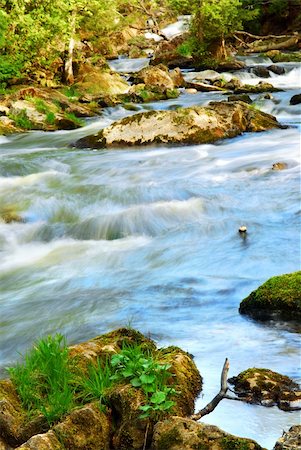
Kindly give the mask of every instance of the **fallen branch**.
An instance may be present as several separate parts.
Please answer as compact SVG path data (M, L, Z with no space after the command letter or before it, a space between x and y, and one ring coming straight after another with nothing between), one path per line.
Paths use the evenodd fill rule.
M218 394L201 410L197 413L191 416L190 415L190 419L197 421L198 420L202 417L210 413L214 410L221 400L225 398L228 389L227 380L228 373L229 369L229 362L227 358L226 359L222 370L221 377L221 388Z
M299 36L293 36L286 40L277 44L278 43L271 43L264 45L265 44L262 45L258 44L258 45L253 47L253 46L245 50L246 53L257 53L266 52L272 50L281 50L288 49L292 47L297 44L299 40Z
M236 31L235 34L244 36L243 35L247 36L256 40L260 39L261 40L278 39L291 38L294 36L296 37L296 35L264 35L260 36L261 35L256 35L243 31Z

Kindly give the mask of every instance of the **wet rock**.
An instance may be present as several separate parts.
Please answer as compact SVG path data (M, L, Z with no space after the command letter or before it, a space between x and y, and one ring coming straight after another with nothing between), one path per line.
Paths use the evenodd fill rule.
M298 408L298 402L301 409L301 392L298 385L288 377L272 371L268 369L258 368L253 368L242 372L239 375L228 380L234 387L235 393L242 399L247 402L260 404L264 406L272 406L276 405L281 409L288 411Z
M9 224L9 223L18 222L23 222L23 221L22 217L18 214L14 205L8 205L0 207L0 221L2 221Z
M217 70L222 71L230 71L241 70L245 68L246 66L247 65L243 62L235 59L228 59L230 60L223 61L218 64Z
M301 103L301 94L297 94L293 96L292 96L290 100L290 105L296 105Z
M232 137L246 131L260 131L281 126L274 117L253 108L243 102L211 102L208 107L179 108L173 111L151 111L134 115L117 121L97 134L85 137L76 142L75 146L79 148L105 148L156 143L184 143L188 144L213 142L220 139Z
M8 116L9 112L9 108L7 106L3 105L0 104L0 116Z
M240 438L227 433L215 426L196 422L186 418L172 417L163 421L157 423L155 427L152 445L152 450L193 450L197 449L204 450L232 450L236 449L251 450L263 450L261 446L251 439Z
M269 78L270 76L269 69L263 66L257 66L253 68L252 71L255 75L261 78Z
M288 320L298 320L301 316L301 292L300 288L301 282L301 271L273 277L272 277L252 293L240 303L239 311L240 313L249 315L256 319L263 320L267 320L273 318L282 318Z
M197 91L206 92L222 91L225 92L225 89L222 88L215 84L213 85L205 83L203 83L199 81L195 82L186 82L186 87L190 89L196 89Z
M62 448L66 450L86 450L87 448L91 450L109 450L110 434L110 425L108 417L104 413L100 411L99 404L95 402L73 411L61 422L53 427L53 429L58 438L59 442L63 444Z
M272 84L264 82L260 82L256 85L250 85L246 84L239 87L235 89L235 93L257 93L272 92L276 92L283 91L281 90L283 89L275 88Z
M285 70L284 67L279 66L275 65L271 65L267 67L268 70L278 75L282 75L285 74Z
M190 94L195 94L199 91L197 89L193 88L186 88L185 91L185 93Z
M0 116L0 135L7 135L15 133L22 131L20 128L15 126L15 122L11 119L8 117L4 116Z
M157 66L150 66L139 71L134 77L134 83L143 83L148 88L155 88L153 87L159 88L164 91L166 89L174 89L175 87L174 82L168 71L167 67L161 64Z
M250 104L252 103L252 99L246 94L239 94L235 95L236 94L228 96L228 100L229 102L236 101L241 101Z
M283 162L277 162L272 165L272 170L277 170L275 171L283 170L287 169L288 166L287 163Z
M89 65L87 65L86 70L81 73L74 87L85 92L95 95L112 95L123 94L129 91L130 86L118 73L114 72L105 71L99 67L99 69Z
M244 226L240 226L238 230L240 234L241 233L246 233L247 231L247 227L243 225Z
M17 450L64 450L65 448L62 443L60 443L56 435L53 431L49 431L49 432L42 434L38 434L32 437L25 443L19 447L17 447Z
M169 74L173 82L175 88L184 87L185 87L185 80L182 74L181 69L177 67L173 70Z
M241 81L236 78L232 78L231 80L226 83L223 84L223 88L226 89L231 90L235 90L241 87L242 85Z
M301 425L293 425L287 432L283 433L283 436L278 439L275 445L273 450L301 450Z
M283 62L301 62L301 51L295 52L287 52L283 53L279 50L273 50L266 52L264 55L270 58L274 63Z

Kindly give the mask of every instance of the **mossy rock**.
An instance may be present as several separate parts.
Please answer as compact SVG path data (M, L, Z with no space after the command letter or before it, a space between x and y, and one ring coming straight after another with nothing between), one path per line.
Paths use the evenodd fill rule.
M152 445L152 450L239 450L263 450L261 446L251 439L241 438L227 433L215 426L196 422L186 418L173 417L157 423L155 427Z
M15 222L22 222L24 221L22 217L20 216L16 210L16 207L13 205L9 205L1 207L0 208L0 222L1 220L5 223L9 224Z
M243 400L247 402L261 404L265 406L272 406L276 405L283 410L293 410L299 407L300 409L301 397L301 391L297 383L296 383L288 377L268 369L260 368L251 368L240 373L239 375L228 380L232 384L234 385L235 393Z
M301 448L301 425L294 425L278 439L275 445L273 450L300 450Z
M239 308L239 312L242 314L247 314L256 319L265 320L273 318L277 318L294 321L300 319L301 315L301 271L272 277L242 301Z
M283 91L282 89L274 87L272 84L264 82L260 82L256 85L253 85L245 84L239 87L235 88L234 93L240 94L247 93L253 94L269 92L278 92Z
M300 51L296 52L287 52L285 53L278 50L272 50L270 51L265 53L264 56L266 56L270 58L274 63L283 62L301 62L301 53Z

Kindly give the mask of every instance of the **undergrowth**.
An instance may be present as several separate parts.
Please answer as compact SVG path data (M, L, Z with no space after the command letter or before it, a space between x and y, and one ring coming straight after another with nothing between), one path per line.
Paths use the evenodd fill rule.
M157 420L173 408L174 401L170 398L177 394L172 385L172 374L169 370L171 364L162 364L159 360L150 350L138 345L124 345L120 351L103 359L97 359L95 363L88 366L86 374L79 370L76 358L70 358L65 338L58 334L53 337L49 336L38 341L34 346L15 367L8 369L12 381L15 385L23 406L30 418L42 413L50 425L56 422L73 408L97 399L102 410L109 406L109 394L116 385L127 384L143 392L145 401L140 407L141 412L140 419L151 418Z

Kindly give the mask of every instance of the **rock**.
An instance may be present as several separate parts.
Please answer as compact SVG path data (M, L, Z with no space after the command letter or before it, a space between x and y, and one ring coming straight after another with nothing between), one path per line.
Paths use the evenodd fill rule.
M65 448L62 443L60 443L56 435L53 431L49 431L49 432L42 434L38 434L32 437L25 443L19 447L17 447L17 450L65 450L66 446Z
M295 52L289 52L283 53L279 50L273 50L266 52L264 55L270 58L274 63L283 62L301 62L301 51Z
M234 387L235 392L240 398L249 403L256 403L265 406L272 406L277 405L280 409L288 411L296 409L297 403L301 401L301 392L298 385L288 377L272 371L268 369L258 368L254 368L241 372L239 375L228 380Z
M7 106L0 104L0 116L8 116L9 112L9 108Z
M134 77L134 83L141 83L145 84L146 88L158 88L163 91L167 89L174 89L175 87L174 82L167 69L168 68L161 64L157 66L150 66L143 69L137 73Z
M85 71L79 75L79 77L74 87L80 90L96 95L110 95L123 94L128 92L130 86L118 73L114 72L104 71L103 69L99 69L92 66L88 66Z
M272 72L278 75L282 75L286 72L285 71L284 67L278 66L273 64L273 65L268 66L267 69Z
M0 437L11 446L15 447L26 441L35 434L42 432L47 431L48 427L44 417L39 416L34 419L29 421L25 413L22 409L20 401L16 391L11 381L7 380L0 380Z
M235 59L228 59L230 60L223 61L218 64L217 70L222 72L225 71L232 71L244 69L246 66L247 65L243 62Z
M178 67L182 69L185 68L189 68L193 66L193 61L192 57L180 56L177 49L187 39L188 35L186 33L179 36L175 37L169 40L164 40L160 42L155 50L153 57L150 63L152 65L164 64L170 69Z
M215 426L193 421L187 418L172 417L164 421L158 422L155 426L151 450L193 450L197 449L204 450L263 450L261 446L251 439L240 438L227 433Z
M186 83L181 71L181 69L177 67L173 70L169 74L173 82L175 88L184 87Z
M228 100L229 102L236 101L241 101L250 104L252 103L252 99L246 94L238 94L236 95L232 95L228 96Z
M236 78L232 78L229 82L223 84L223 88L226 89L231 90L235 90L241 87L242 85L241 81Z
M292 96L290 100L290 105L296 105L301 103L301 94L297 94L293 96Z
M219 80L221 80L221 74L218 72L214 70L208 69L209 70L204 70L196 73L194 77L194 73L188 74L193 77L192 80L193 81L209 81L213 82Z
M5 223L19 222L23 222L23 220L21 216L16 212L16 207L15 209L14 205L7 205L5 206L0 207L0 222L1 220Z
M247 231L247 227L243 225L244 226L240 226L238 230L240 234L241 233L246 233Z
M256 76L263 78L269 78L270 76L269 69L263 66L257 66L253 68L252 71Z
M35 128L36 129L43 129L43 125L46 117L45 114L40 113L30 101L26 100L17 100L11 104L10 113L12 118L16 117L21 117L21 114L25 118L32 123L31 129Z
M16 127L14 121L8 117L4 116L0 116L0 135L7 135L15 133L22 131L21 130L20 128Z
M88 449L95 450L109 450L110 436L110 425L108 417L104 413L100 411L99 405L97 402L88 404L81 408L73 411L61 422L52 428L55 433L64 450L84 450Z
M195 144L213 142L220 139L232 137L246 131L260 131L281 126L273 116L254 109L242 102L211 102L208 107L179 108L172 111L151 111L138 114L119 120L96 134L85 137L75 143L76 148L105 148L156 143L178 143Z
M301 450L301 425L293 425L289 430L289 431L283 433L282 437L279 438L276 443L273 450Z
M273 318L282 318L288 320L298 320L301 316L301 292L300 288L301 278L301 271L273 277L272 277L252 293L240 303L239 311L240 313L249 315L256 319L263 320L267 320Z
M271 84L269 83L260 82L256 85L250 85L246 84L236 88L234 93L254 93L273 92L277 92L282 91L282 89L276 88Z
M272 170L278 170L276 171L283 170L287 169L288 166L287 163L283 162L277 162L272 165Z
M185 93L190 94L195 94L199 91L197 89L193 88L186 88L185 91Z
M12 450L14 449L10 446L0 437L0 450Z
M216 85L210 85L212 84L203 83L198 81L196 82L186 82L186 87L190 89L195 89L198 91L204 92L223 91L223 92L226 90Z

